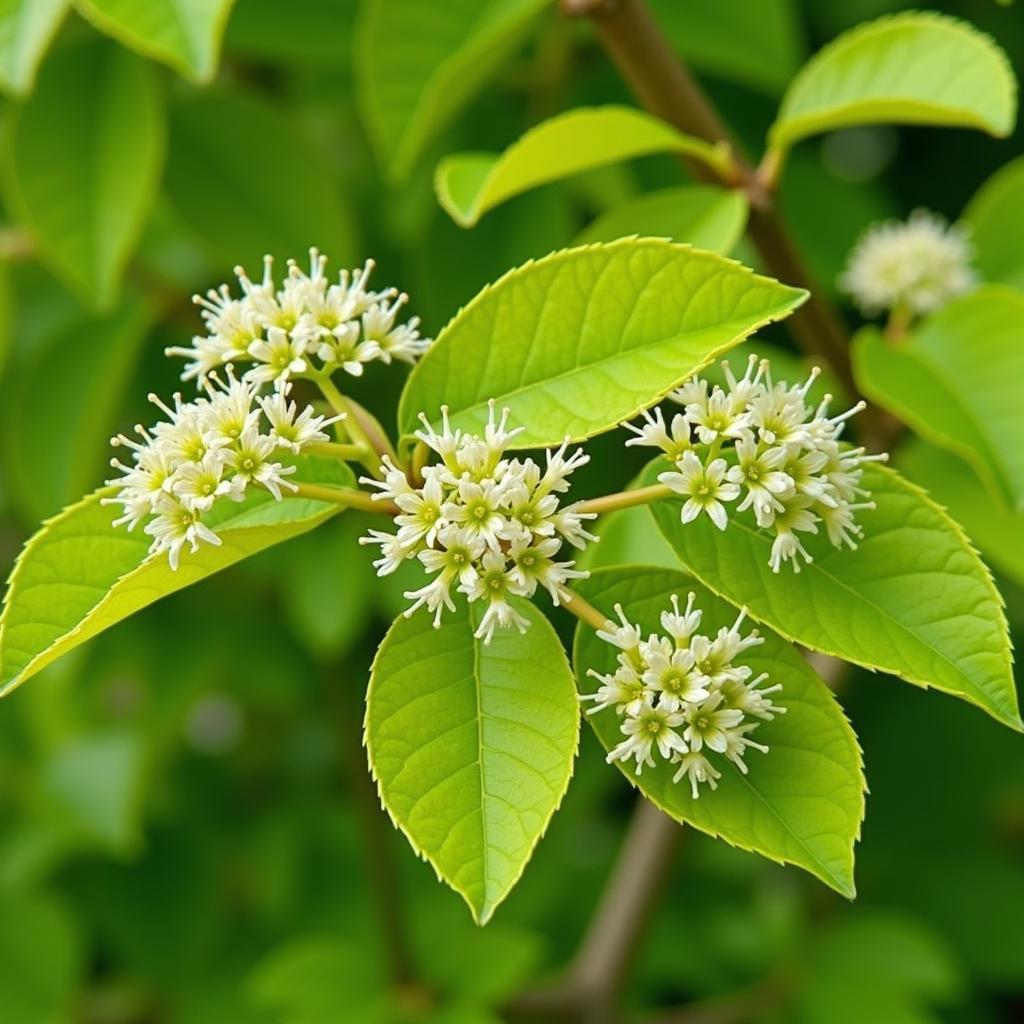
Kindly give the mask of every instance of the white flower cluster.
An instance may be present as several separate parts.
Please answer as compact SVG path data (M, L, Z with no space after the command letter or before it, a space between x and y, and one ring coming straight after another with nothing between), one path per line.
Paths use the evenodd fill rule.
M561 506L559 496L568 490L570 474L589 460L581 449L567 456L568 441L556 451L547 451L544 468L532 459L505 458L505 449L522 428L508 429L508 409L496 421L493 401L483 437L451 429L446 406L441 409L442 425L439 434L421 413L424 428L415 435L441 459L422 470L423 484L417 487L385 456L382 481L364 478L361 482L379 489L374 498L392 500L399 508L396 534L372 530L361 542L381 546L381 556L374 563L380 576L394 572L405 559L417 558L433 579L421 588L404 594L414 604L404 613L408 616L424 605L439 626L444 609L454 610L453 587L472 601L487 601L476 635L489 644L496 629L515 627L524 632L529 624L507 600L510 595L531 598L540 584L558 605L565 582L588 575L573 568L573 561L555 561L564 541L581 549L594 538L582 525L595 515L580 512L575 505Z
M973 251L964 230L925 210L916 210L906 222L890 221L872 226L860 239L851 253L847 267L839 282L866 315L901 309L916 315L932 313L953 298L969 290L976 281L970 263Z
M816 534L822 522L833 545L855 548L863 530L855 521L855 512L875 507L860 484L864 462L885 461L886 455L868 455L863 448L843 448L839 440L847 419L864 407L864 402L837 416L828 417L829 395L816 408L807 404L807 394L818 373L815 369L803 384L773 383L768 362L751 355L745 374L738 380L724 363L727 388L711 387L705 379L693 378L669 397L685 408L667 424L659 408L644 414L643 425L624 424L637 435L625 443L660 448L675 465L675 471L661 473L658 480L686 499L681 511L682 523L691 522L703 512L722 531L728 523L727 505L737 502L736 511L752 510L758 526L775 532L769 563L775 573L787 559L800 571L799 555L808 563L813 559L796 535L801 532Z
M715 789L721 776L707 754L722 754L746 774L744 756L748 747L767 753L769 748L748 738L761 722L787 710L771 702L770 695L782 689L781 683L761 688L769 674L754 677L751 667L735 662L744 651L763 642L756 629L744 637L738 632L746 613L742 610L731 628L720 628L713 639L698 632L703 612L694 608L695 596L692 592L683 611L675 594L671 599L671 609L661 614L662 635L652 634L644 641L640 626L630 623L620 605L614 608L622 624L609 621L597 635L618 649L618 668L612 673L587 672L601 684L595 693L580 698L593 702L589 716L612 707L621 719L620 729L625 738L608 754L607 761L635 761L637 774L657 764L656 756L678 766L673 782L688 777L694 799L698 798L700 783Z
M137 424L138 441L120 434L110 443L132 450L131 463L111 460L122 475L106 482L119 491L101 501L122 507L122 514L113 523L131 528L144 521L144 532L153 538L149 553L166 552L172 569L176 570L185 544L195 553L201 540L219 546L220 538L202 519L220 498L241 501L249 487L259 486L281 501L283 489L296 489L287 478L296 468L277 460L280 455L296 454L310 443L329 440L323 428L339 419L316 415L309 405L298 412L296 402L289 400L289 386L260 397L258 383L236 379L229 365L225 381L212 372L204 377L205 396L187 403L176 393L172 409L153 394L148 397L168 417L149 429Z
M373 360L414 362L429 346L430 340L419 336L417 316L404 323L397 322L398 313L409 297L391 288L375 292L366 286L375 263L368 259L361 270L341 271L337 283L330 283L325 275L326 258L311 247L309 273L302 272L293 260L288 262L288 272L280 290L273 279L271 256L265 256L262 282L254 283L240 267L235 269L243 295L232 297L228 284L193 299L200 306L207 333L193 337L192 347L169 347L165 354L189 359L181 378L203 380L211 371L230 362L252 361L254 365L244 375L245 380L282 386L291 376L308 372L332 373L339 369L357 377L363 373L364 364Z

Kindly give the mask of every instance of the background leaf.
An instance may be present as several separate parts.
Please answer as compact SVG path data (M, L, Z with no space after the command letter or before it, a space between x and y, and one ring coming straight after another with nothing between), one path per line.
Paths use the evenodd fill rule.
M173 205L211 253L230 266L241 263L254 271L267 251L282 262L289 257L304 261L309 246L316 245L328 256L335 271L356 259L356 244L350 214L322 153L276 110L255 98L221 91L183 99L171 107L171 149L165 185ZM254 157L254 139L268 158Z
M117 294L123 272L152 201L164 158L164 119L162 103L150 66L112 44L90 41L61 50L46 63L35 93L15 117L8 160L9 200L56 274L85 301L101 308L110 307Z
M519 878L568 785L578 742L579 711L573 677L557 636L542 614L527 602L514 598L516 609L531 622L528 632L498 631L489 647L473 637L481 615L479 607L460 600L455 613L446 614L438 630L427 613L396 619L375 657L367 700L365 732L370 764L386 808L415 848L466 901L478 923L485 924Z
M355 42L356 85L364 120L382 166L397 180L407 176L427 140L447 123L519 44L535 15L546 6L547 0L451 0L443 4L423 4L416 0L366 0L362 9L362 21Z
M500 154L466 153L446 157L437 168L435 184L439 202L457 223L471 228L487 211L521 192L594 168L653 153L674 152L686 154L713 166L721 164L722 153L706 141L685 135L663 121L641 111L620 105L570 110L538 124Z
M744 233L749 205L741 191L728 191L712 185L689 185L646 193L629 200L599 216L578 235L573 244L578 245L612 241L629 235L664 237L728 256Z
M925 494L890 470L876 465L866 467L862 481L878 508L858 514L865 535L857 551L835 549L824 535L800 537L815 560L798 574L786 569L775 575L768 564L773 534L757 528L751 516L733 515L725 532L717 530L705 517L684 526L680 521L681 501L671 498L650 506L656 521L686 567L707 586L791 640L854 663L889 672L915 684L933 687L971 701L1014 729L1022 728L1011 666L1011 650L1001 598L988 571L959 527ZM659 459L645 472L644 481L652 484L665 464Z
M203 0L197 3L192 0L74 0L77 9L99 29L143 55L164 62L183 75L199 83L209 82L216 72L222 35L234 0Z
M654 403L706 363L767 323L782 318L803 301L805 293L754 274L738 263L662 240L640 239L561 251L512 271L481 293L450 321L408 379L399 408L400 430L406 435L417 429L419 411L436 418L443 403L449 405L453 426L476 431L487 421L488 399L511 409L511 422L526 429L513 442L520 449L560 443L566 437L578 440L602 432Z
M897 468L911 480L922 487L962 525L990 565L1024 587L1024 513L1011 511L989 493L970 465L956 455L918 439L914 438L900 447L897 457Z
M764 644L742 654L755 675L768 671L772 682L784 685L777 700L787 712L759 725L755 738L771 748L768 754L750 755L748 775L724 760L717 790L707 787L693 800L688 782L672 783L675 767L663 761L637 775L630 765L615 763L630 782L667 814L735 845L805 869L847 897L853 897L853 848L864 812L864 781L857 739L827 686L790 645L768 630ZM639 623L644 634L659 631L660 613L670 608L669 597L694 591L703 614L701 632L711 635L734 622L737 610L678 571L630 567L602 570L578 584L579 593L612 619L614 606L621 603L629 621ZM581 692L594 692L598 683L586 671L614 672L617 649L600 639L589 625L580 622L575 635L574 664ZM606 751L621 742L620 720L611 709L587 717Z
M30 92L34 85L37 66L70 5L70 0L0 0L0 86L4 91L18 95Z
M149 538L140 531L111 526L113 510L99 501L110 489L100 489L47 522L21 552L9 582L0 629L0 696L5 695L58 657L149 604L275 544L312 529L340 511L336 504L293 497L276 502L269 494L252 492L243 503L220 502L207 519L222 539L221 546L204 545L194 554L185 551L177 571L172 570L163 556L148 558ZM353 486L355 477L344 463L306 457L300 463L299 479Z
M964 211L962 220L970 228L970 240L974 248L974 262L984 280L1003 283L1024 289L1024 253L1017 241L1024 228L1024 156L1004 165L987 180L972 198Z
M12 368L0 417L4 427L2 440L5 463L18 499L28 516L38 520L50 515L99 483L107 474L109 458L108 440L115 424L118 405L132 373L155 313L139 295L130 295L114 314L94 319L79 317L50 335L46 341Z
M929 124L978 128L996 136L1010 135L1016 118L1016 84L1004 52L989 38L964 22L931 13L904 13L869 22L842 35L816 54L790 84L770 133L771 147L784 150L806 136L858 124L885 123Z
M889 344L876 329L860 331L853 350L855 374L864 393L911 425L923 437L968 459L998 498L1012 508L1024 508L1024 406L1021 401L1020 383L1024 378L1024 348L1021 344L1020 327L1024 313L1024 294L1004 286L991 285L955 300L927 319L901 344Z

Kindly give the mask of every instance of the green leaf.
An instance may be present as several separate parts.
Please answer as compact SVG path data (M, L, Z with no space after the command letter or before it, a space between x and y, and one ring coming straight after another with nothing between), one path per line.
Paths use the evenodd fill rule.
M279 0L243 0L232 13L225 36L225 50L230 54L240 54L265 60L301 65L304 70L314 67L350 74L351 43L358 4L353 0L289 0L286 12Z
M675 819L780 862L799 865L848 898L854 897L853 850L863 816L865 784L856 737L831 692L796 650L768 630L764 644L745 652L743 657L756 675L765 672L784 687L776 699L787 711L757 728L756 739L770 747L768 754L751 754L747 776L726 761L721 764L722 777L716 790L706 789L694 800L688 782L672 783L675 767L662 761L638 775L631 767L616 762L623 774L649 799ZM711 635L734 622L737 611L678 571L624 567L599 571L578 585L579 593L612 619L614 604L622 605L630 621L639 623L644 633L659 631L659 614L669 608L670 595L694 591L703 614L701 631ZM581 692L593 692L597 682L586 671L614 672L616 649L598 637L590 626L581 622L576 631L574 662ZM621 741L619 720L612 709L587 716L603 746L609 750Z
M579 712L572 674L556 634L541 612L523 600L514 599L516 610L531 622L528 632L498 631L489 647L473 637L482 613L478 606L463 602L434 629L429 615L399 616L381 644L371 672L365 728L370 764L386 809L417 851L431 863L441 878L464 898L477 922L484 925L516 883L567 788L578 742Z
M882 18L844 33L814 56L792 82L783 99L777 119L770 132L770 146L783 151L807 136L854 125L880 123L926 124L978 128L1000 138L1011 134L1016 116L1016 83L1005 54L991 39L965 23L941 15L911 12Z
M357 256L352 220L324 154L277 111L250 96L224 92L209 92L182 99L171 107L171 141L166 180L169 198L183 220L193 229L209 251L228 265L257 266L267 251L282 261L290 256L301 259L312 244L321 248L336 269L350 263ZM274 158L253 158L253 140L259 140L259 148Z
M4 426L2 441L9 482L28 518L37 520L54 513L100 480L109 458L107 442L114 427L117 409L153 319L153 311L138 297L130 295L113 315L93 319L79 318L57 331L10 370L11 376L0 418Z
M234 0L126 0L74 0L77 10L100 30L143 55L163 62L200 85L211 81L217 69L221 40Z
M470 228L489 210L522 192L584 171L652 153L676 152L695 157L712 167L721 168L726 157L722 150L700 139L684 135L665 122L646 113L625 106L604 106L567 111L535 126L502 153L462 153L444 158L437 168L435 186L440 203L457 223Z
M657 528L647 508L642 505L615 511L601 516L592 530L599 538L599 543L591 544L576 561L578 568L592 571L598 568L613 566L638 565L678 569L678 559L674 551Z
M984 286L953 302L923 322L906 341L890 345L876 329L866 329L858 334L853 350L854 368L860 387L868 397L897 415L928 440L968 460L997 497L1012 508L1024 508L1024 411L1020 386L1024 376L1024 349L1019 340L1024 309L1024 294L1003 285Z
M15 116L8 159L7 185L10 202L55 273L85 301L106 309L116 298L124 268L140 233L154 195L163 161L165 134L162 104L152 69L144 62L107 42L90 42L64 49L45 65L35 94Z
M992 498L968 463L944 450L913 437L909 442L901 445L896 455L897 467L911 480L923 488L961 524L989 563L997 570L1024 586L1024 512L1013 512Z
M959 526L923 492L886 467L866 466L862 483L878 507L858 514L865 535L857 550L833 548L825 535L800 537L815 560L797 573L787 569L775 575L768 564L773 534L757 528L750 513L731 516L726 531L719 531L705 517L684 526L680 521L681 502L673 497L651 506L654 518L686 567L711 589L737 605L746 605L751 615L790 640L868 668L889 672L917 685L932 687L965 699L1014 729L1022 729L1011 666L1011 650L1001 598L986 568ZM666 464L657 459L644 474L643 483L653 483Z
M51 519L33 536L19 556L9 582L0 623L0 697L7 694L58 657L153 602L271 546L312 529L339 511L337 504L290 497L276 503L269 494L253 493L242 503L221 502L207 518L222 540L221 546L204 545L194 554L184 552L178 571L171 570L164 556L147 557L150 538L137 529L131 532L110 524L116 513L99 501L110 489L100 489ZM299 460L299 476L304 480L353 486L353 474L343 463L307 457Z
M578 245L610 241L630 235L664 237L700 248L728 255L742 236L747 220L748 204L743 192L725 190L713 185L686 185L647 193L633 198L600 216L578 235L573 244Z
M427 141L446 125L519 45L535 16L547 5L547 0L448 0L443 4L425 4L417 0L365 0L355 41L356 87L364 120L381 164L397 180L407 176Z
M647 408L708 362L765 324L784 317L805 300L806 293L757 275L734 261L664 240L628 239L611 243L565 250L515 269L484 290L450 321L409 377L399 405L400 430L408 435L418 427L418 412L437 418L441 405L449 405L453 426L476 432L486 423L489 399L511 410L511 422L526 429L515 440L516 447L527 448L583 439L603 431Z
M986 181L970 201L961 219L970 228L970 239L974 248L974 261L983 279L1024 289L1024 254L1017 240L1024 231L1024 156L1006 164Z
M37 66L62 20L70 4L70 0L0 0L0 86L5 92L21 95L29 93L34 85Z

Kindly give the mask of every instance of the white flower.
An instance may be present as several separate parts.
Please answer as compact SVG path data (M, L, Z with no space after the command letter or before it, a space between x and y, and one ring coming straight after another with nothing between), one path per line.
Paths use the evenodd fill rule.
M637 775L641 773L644 766L654 767L656 763L653 756L654 748L667 761L675 754L685 754L688 748L675 729L684 723L684 716L676 712L671 712L660 705L645 703L636 715L627 717L622 722L622 732L627 738L607 754L607 762L635 759Z
M405 559L411 557L414 553L403 546L396 535L371 529L367 535L359 538L359 543L364 545L377 544L381 547L381 556L372 563L376 569L378 576L385 576L395 572Z
M244 493L244 481L237 477L229 480L224 477L225 459L221 451L210 451L198 462L189 462L184 464L177 470L173 484L173 492L180 502L188 508L201 512L206 511L211 508L217 498L226 495L237 501L241 501Z
M182 549L187 543L193 553L197 551L200 539L215 546L221 544L220 538L202 523L200 509L191 508L167 494L163 494L158 500L154 509L156 514L143 529L154 539L149 554L155 554L166 551L171 569L177 570Z
M660 482L687 498L680 513L683 524L691 522L704 511L719 530L725 530L727 523L727 513L722 501L733 501L740 494L738 485L726 481L727 465L723 459L713 459L706 468L694 451L686 451L676 464L678 471L661 473L658 478Z
M284 383L291 375L305 372L308 365L303 357L306 347L305 339L292 337L281 327L269 327L266 338L251 342L247 352L258 364L246 372L245 379L258 383Z
M258 483L267 489L277 501L282 499L281 488L286 487L294 490L295 486L285 479L286 475L293 474L297 468L270 461L270 457L278 449L274 438L259 434L257 426L248 426L238 440L237 447L226 452L225 457L225 465L234 470L236 477L247 483Z
M757 526L775 533L769 564L777 573L785 561L795 569L811 558L795 533L817 531L817 524L823 521L831 544L855 548L863 532L855 513L874 507L861 481L866 463L887 460L886 454L867 454L863 448L847 448L839 441L849 418L865 407L862 401L842 413L829 416L830 395L813 408L807 398L819 372L815 369L798 385L773 382L768 362L750 355L744 375L738 379L729 366L723 363L727 388L711 388L706 380L692 378L670 397L686 406L686 413L670 437L660 410L646 412L642 426L627 425L637 435L625 444L656 446L669 454L675 470L659 474L660 482L685 498L680 515L684 525L706 512L719 529L729 528L728 503L740 498L734 512L741 514L751 509Z
M608 761L635 760L637 772L663 761L680 765L672 781L689 778L694 799L698 797L700 784L707 783L713 789L721 774L708 758L721 755L746 773L744 755L748 748L767 753L769 747L748 738L764 722L787 710L769 698L781 690L781 684L763 687L767 672L752 681L753 669L739 661L746 651L764 642L755 630L745 636L740 632L746 613L742 609L731 626L720 628L714 638L696 632L702 612L694 607L695 595L690 593L684 612L673 594L670 609L662 613L660 622L669 635L652 634L644 641L640 625L631 623L622 606L615 606L621 625L611 623L597 635L616 648L617 669L611 674L589 669L587 674L600 684L594 693L581 696L581 701L592 702L589 716L611 708L618 714L623 740L609 752Z
M973 250L963 229L956 225L949 226L943 218L924 210L915 210L906 222L890 221L872 226L860 239L851 253L847 267L838 282L867 316L901 308L918 315L931 313L945 305L950 299L971 289L977 280L970 266Z
M270 434L275 438L278 445L298 454L307 444L327 442L330 438L323 428L344 419L344 414L330 417L315 414L312 406L306 406L298 413L296 401L289 401L290 385L258 400L260 407L270 424Z
M418 437L441 461L422 467L417 485L386 456L382 461L383 479L361 481L376 488L375 498L391 500L398 506L396 535L374 532L365 542L381 545L382 556L375 564L382 575L392 571L405 559L417 557L432 580L405 595L412 603L406 614L425 606L439 626L445 609L454 609L457 591L470 602L486 601L487 607L480 619L477 636L490 644L496 629L527 628L528 620L514 608L508 597L530 597L543 586L557 605L563 598L568 582L588 575L556 557L567 542L581 547L590 536L581 524L593 516L559 504L558 496L568 488L567 477L587 460L579 451L568 457L566 445L547 455L544 473L532 459L507 458L506 449L523 428L510 428L507 408L498 418L492 401L482 436L452 428L447 407L442 407L439 430L421 413Z
M704 755L699 752L691 752L680 756L677 760L679 767L677 771L673 776L673 782L678 782L684 777L689 777L693 799L698 799L700 795L699 785L707 783L713 791L717 788L717 782L721 777L721 773L715 769Z

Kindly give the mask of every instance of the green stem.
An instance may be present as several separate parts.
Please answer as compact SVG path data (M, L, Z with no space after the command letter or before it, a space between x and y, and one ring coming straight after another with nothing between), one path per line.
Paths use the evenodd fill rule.
M668 486L660 484L619 492L580 502L577 508L579 512L601 514L621 509L650 503L670 496L672 492Z
M590 625L596 630L605 629L609 622L607 617L577 593L567 588L563 588L560 593L559 604L582 621Z
M313 379L336 414L344 416L343 425L352 441L364 449L364 455L358 460L371 475L378 479L383 477L380 461L380 456L393 453L389 443L381 444L380 439L371 437L363 421L362 408L339 390L328 373L316 373Z
M377 500L367 492L350 488L322 485L300 481L292 481L294 488L292 495L320 501L331 502L349 508L391 516L397 515L400 511L397 506L388 501Z
M314 442L303 446L303 452L308 454L321 456L346 461L362 462L371 452L364 444L327 442Z

